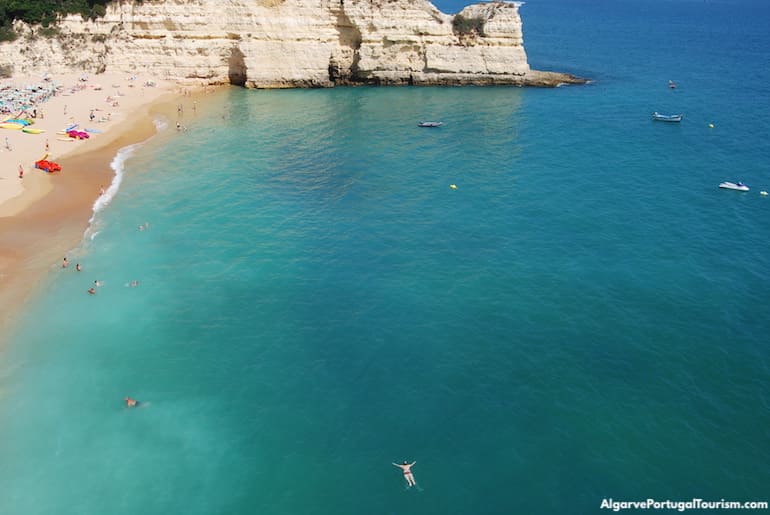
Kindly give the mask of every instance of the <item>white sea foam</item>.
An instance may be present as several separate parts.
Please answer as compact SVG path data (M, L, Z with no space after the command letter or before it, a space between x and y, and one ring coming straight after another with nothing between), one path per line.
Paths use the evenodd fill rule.
M157 116L153 118L153 123L155 127L158 132L161 132L167 129L169 124L167 117Z
M136 150L143 146L145 142L141 142L121 148L111 162L111 167L115 173L114 177L111 183L97 199L94 203L93 208L93 214L89 222L89 227L86 231L85 238L92 241L100 233L96 216L99 212L106 208L116 196L122 182L125 171L125 163L130 156L134 154ZM169 123L167 118L162 116L157 116L153 118L153 123L158 133L167 130Z
M110 166L114 170L115 174L111 183L97 199L93 205L93 214L89 222L89 227L86 232L86 239L93 240L99 232L99 228L96 222L96 215L101 211L107 207L116 196L124 177L125 171L125 161L138 149L144 144L143 142L124 147L119 150L113 159Z
M114 170L115 174L113 179L109 187L105 189L104 193L95 201L93 209L95 213L99 212L111 203L118 191L122 182L125 172L125 161L144 143L138 143L121 148L113 159L110 166Z

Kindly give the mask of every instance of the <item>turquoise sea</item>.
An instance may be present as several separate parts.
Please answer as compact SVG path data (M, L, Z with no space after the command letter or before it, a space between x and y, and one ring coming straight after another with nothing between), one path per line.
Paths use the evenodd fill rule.
M43 290L11 333L0 357L0 515L309 514L599 514L602 500L770 501L770 198L759 193L770 188L770 5L760 0L530 0L520 9L532 68L561 70L592 78L591 85L551 89L489 88L340 88L328 90L252 91L232 88L204 97L194 113L188 100L182 120L188 132L173 131L176 120L158 120L160 135L115 157L116 180L70 259L85 270L52 268ZM419 488L408 489L393 462L412 461ZM686 114L681 125L651 122L655 111ZM716 188L721 181L743 180L752 188L746 194ZM418 120L444 120L440 129L419 129ZM138 409L125 409L124 396L140 399ZM102 282L95 297L85 293L96 279Z

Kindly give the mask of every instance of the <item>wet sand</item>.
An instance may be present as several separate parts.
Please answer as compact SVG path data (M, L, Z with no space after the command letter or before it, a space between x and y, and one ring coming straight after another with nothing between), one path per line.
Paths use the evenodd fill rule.
M17 197L7 201L0 206L16 213L0 218L0 334L7 333L18 319L25 306L33 296L52 277L51 272L61 269L62 262L68 252L79 246L93 214L93 205L100 194L100 188L111 183L114 173L110 165L117 152L125 146L146 140L156 133L153 116L160 114L171 120L175 120L176 104L192 101L180 93L168 92L131 113L120 125L90 142L88 146L57 160L62 166L63 172L51 175L35 170L34 185L36 198L28 205L24 206L25 199ZM75 263L71 262L68 267L74 271ZM13 202L21 202L20 206L14 207ZM25 176L25 188L29 177Z

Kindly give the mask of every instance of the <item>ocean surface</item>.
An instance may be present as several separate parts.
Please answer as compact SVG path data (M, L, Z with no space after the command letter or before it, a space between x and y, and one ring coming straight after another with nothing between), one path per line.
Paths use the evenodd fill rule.
M599 513L602 500L770 500L770 198L759 193L770 188L770 4L759 0L530 0L521 10L531 67L567 71L594 79L591 85L551 89L489 88L350 88L280 91L222 90L185 107L178 133L173 120L159 120L160 135L115 157L116 181L96 207L93 224L68 257L82 272L53 263L46 283L4 345L0 359L0 513L9 515L248 514L282 515L569 514ZM407 490L401 473L391 462L413 461L418 487ZM686 114L681 125L651 122L651 111ZM741 193L717 188L723 180L747 182L752 191ZM443 120L441 129L420 129L419 120ZM135 410L122 405L126 395L141 401ZM95 296L85 292L96 280L102 282Z

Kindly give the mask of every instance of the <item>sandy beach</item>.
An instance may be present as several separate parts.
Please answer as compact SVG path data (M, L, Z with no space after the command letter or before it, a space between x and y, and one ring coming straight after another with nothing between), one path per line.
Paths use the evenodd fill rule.
M64 256L79 243L92 215L93 203L114 178L110 162L121 147L148 139L156 132L151 114L162 113L173 118L177 103L192 102L187 96L190 90L148 77L106 73L98 75L78 74L48 77L16 77L0 81L6 106L24 102L24 94L47 91L55 87L56 93L39 103L28 106L20 118L30 118L34 123L28 127L45 131L34 134L0 127L0 270L0 331L4 331L52 268L61 268ZM61 165L61 172L51 173L35 168L34 163L44 157ZM89 134L90 138L81 140L70 138L62 131L73 125ZM20 109L15 105L16 112L0 115L0 121L18 117ZM23 169L23 177L19 176L19 166Z

